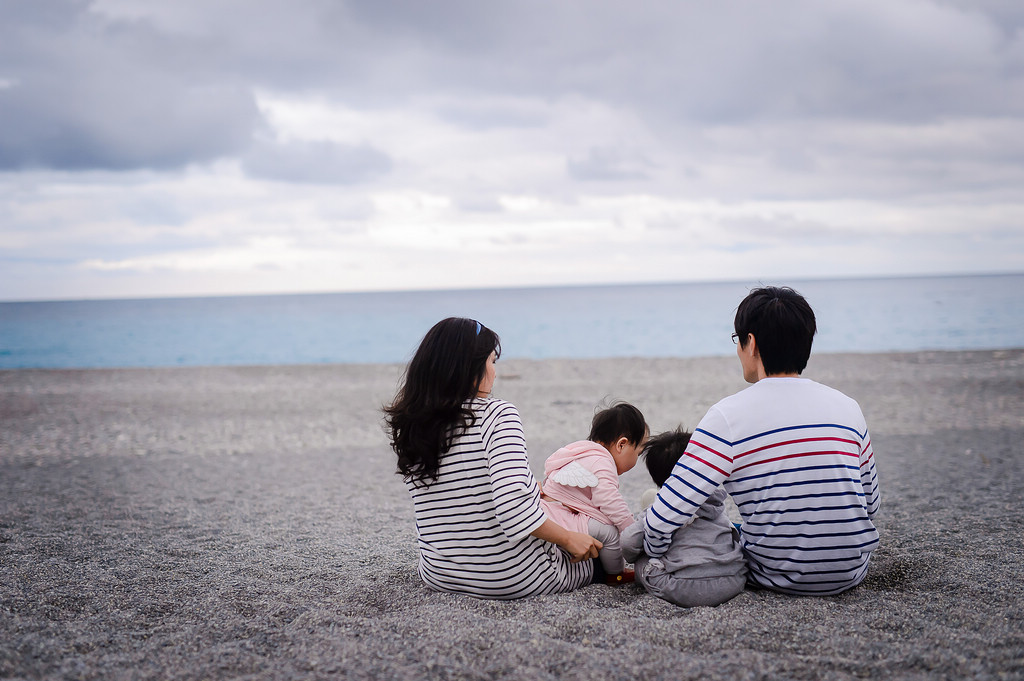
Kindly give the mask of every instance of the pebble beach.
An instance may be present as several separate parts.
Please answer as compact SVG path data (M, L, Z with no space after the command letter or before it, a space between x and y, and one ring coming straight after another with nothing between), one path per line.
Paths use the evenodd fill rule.
M419 581L413 511L382 427L380 407L394 395L404 367L395 364L193 368L0 371L0 678L9 679L723 679L1024 679L1024 349L983 351L813 355L804 376L840 389L860 402L871 431L881 484L880 546L863 585L837 597L803 598L751 590L716 608L682 609L648 595L638 586L593 585L568 594L497 603L430 591ZM522 416L535 475L550 451L586 435L596 406L622 399L640 407L654 433L681 425L693 428L712 403L744 387L735 357L691 359L500 360L494 395L515 403ZM622 493L636 510L649 481L642 465L622 477Z

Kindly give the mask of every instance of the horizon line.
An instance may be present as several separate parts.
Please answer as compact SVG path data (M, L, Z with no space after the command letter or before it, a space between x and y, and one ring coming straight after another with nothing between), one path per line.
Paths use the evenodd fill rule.
M749 284L753 279L729 279L722 279L638 281L626 282L599 282L481 286L436 287L397 289L369 289L269 292L185 294L67 298L0 299L0 305L13 304L46 303L111 302L240 298L342 295L358 295L463 292L478 291L504 291L581 288L606 288L722 284ZM872 281L891 280L958 278L1022 276L1024 271L999 271L995 272L976 272L850 275L829 277L804 275L787 278L790 282ZM787 285L778 282L776 277L755 277L759 285L769 285L762 282L775 279L777 285Z

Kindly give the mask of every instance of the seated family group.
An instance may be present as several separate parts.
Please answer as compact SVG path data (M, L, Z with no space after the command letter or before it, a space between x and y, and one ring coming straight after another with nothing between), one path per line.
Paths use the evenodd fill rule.
M872 520L879 506L879 489L870 438L859 404L841 392L803 377L817 326L812 309L802 296L789 288L766 287L753 290L736 309L733 338L747 388L714 404L691 434L680 429L652 436L641 412L630 404L618 403L595 414L588 438L559 448L545 463L543 484L538 484L529 466L522 423L515 405L490 396L500 349L499 336L476 320L449 317L430 328L407 367L401 389L385 411L392 447L413 502L419 550L419 575L430 588L485 598L508 599L569 591L596 581L614 584L636 580L651 594L685 607L722 604L747 588L764 588L796 595L832 595L861 583L879 536ZM635 517L619 491L619 478L642 457L656 487L644 495ZM741 522L733 523L726 512L726 497L732 497Z

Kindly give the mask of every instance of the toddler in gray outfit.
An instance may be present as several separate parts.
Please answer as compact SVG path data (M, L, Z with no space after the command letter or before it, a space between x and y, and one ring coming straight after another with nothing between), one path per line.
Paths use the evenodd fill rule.
M621 542L624 558L635 564L635 578L651 594L683 607L716 606L729 600L742 591L747 579L747 567L739 541L738 531L727 516L724 504L727 494L720 486L697 511L691 523L674 531L671 544L665 554L657 558L649 558L643 551L644 522L642 518L621 533ZM682 456L692 433L677 429L650 438L643 452L646 465L655 483L661 487L669 477L675 464Z

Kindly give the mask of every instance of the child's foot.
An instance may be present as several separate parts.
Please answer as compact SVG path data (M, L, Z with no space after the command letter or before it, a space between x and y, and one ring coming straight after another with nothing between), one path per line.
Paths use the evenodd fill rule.
M615 575L606 575L606 585L618 585L632 583L635 581L635 571L631 568L625 568L623 573Z
M640 504L642 510L646 511L649 507L653 505L658 493L658 488L648 488L642 495Z

